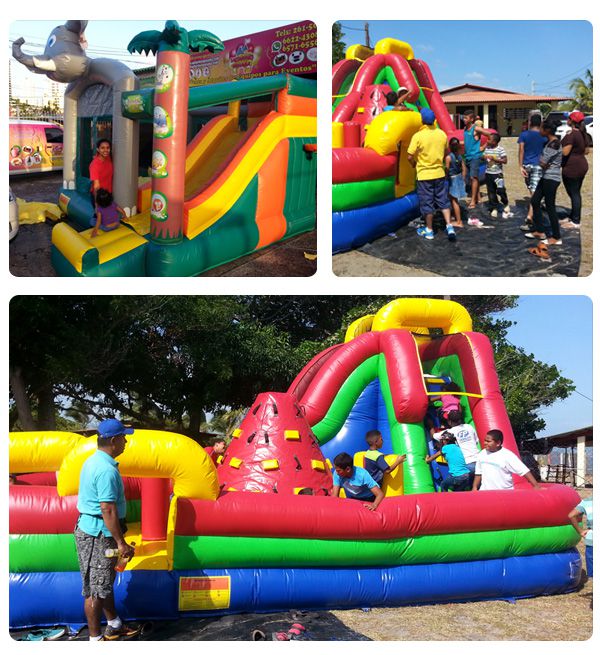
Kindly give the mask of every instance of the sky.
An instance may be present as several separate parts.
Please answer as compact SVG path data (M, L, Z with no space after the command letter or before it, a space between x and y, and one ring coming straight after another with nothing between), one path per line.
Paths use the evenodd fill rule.
M585 21L369 21L369 33L372 47L380 39L390 37L408 42L414 49L416 58L422 59L429 64L438 88L443 89L468 83L530 94L534 88L536 94L551 95L569 95L568 83L575 77L583 77L586 69L592 67L592 24ZM364 21L341 21L344 34L342 40L347 46L357 43L365 44Z
M577 391L564 401L560 401L540 412L546 423L546 429L536 436L540 437L552 435L588 426L593 424L592 382L593 376L592 349L592 302L587 296L520 296L516 308L500 313L497 317L517 322L508 330L508 338L511 343L534 355L536 359L549 364L555 364L563 376L570 379L575 383Z
M154 56L146 57L138 55L130 55L127 50L127 45L134 36L142 31L164 29L164 21L138 20L109 21L93 20L88 23L85 33L89 45L87 53L90 58L108 57L120 60L133 69L154 65ZM15 21L9 27L9 58L12 58L12 42L20 36L26 40L22 47L24 54L42 54L48 37L53 28L63 23L57 19L48 21ZM224 40L284 25L295 21L186 21L181 23L187 30L198 29L211 31ZM12 59L11 68L13 94L17 97L26 80L34 84L35 91L41 94L48 84L47 78L43 75L31 73L22 65Z

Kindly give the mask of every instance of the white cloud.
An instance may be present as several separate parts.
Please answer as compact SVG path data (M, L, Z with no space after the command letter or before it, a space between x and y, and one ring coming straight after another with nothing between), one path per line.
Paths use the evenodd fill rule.
M434 51L435 50L434 46L433 46L429 44L417 44L414 49L415 49L415 52L419 52L430 53Z
M485 79L485 75L479 72L475 71L465 74L465 79L473 81L482 81Z

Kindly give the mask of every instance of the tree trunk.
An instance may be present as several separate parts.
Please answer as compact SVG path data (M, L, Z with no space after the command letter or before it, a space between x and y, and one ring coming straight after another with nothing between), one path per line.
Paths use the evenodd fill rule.
M46 383L38 390L38 418L37 422L39 430L56 430L56 410L54 402L55 395L51 384Z
M9 383L12 390L20 425L23 430L32 431L36 429L35 422L32 413L30 400L27 394L25 381L20 367L9 366Z

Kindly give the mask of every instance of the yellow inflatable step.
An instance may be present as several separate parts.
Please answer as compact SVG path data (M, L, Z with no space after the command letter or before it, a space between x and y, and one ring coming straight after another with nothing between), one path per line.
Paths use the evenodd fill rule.
M127 227L123 226L108 232L100 231L96 237L91 238L92 228L79 233L65 223L59 223L52 230L52 243L80 274L82 271L84 254L93 249L98 250L98 261L100 265L146 244L146 239Z

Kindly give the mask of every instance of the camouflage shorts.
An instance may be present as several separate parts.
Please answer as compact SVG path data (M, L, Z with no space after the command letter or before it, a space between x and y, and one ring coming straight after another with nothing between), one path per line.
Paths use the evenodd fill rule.
M116 575L114 568L116 559L106 557L105 553L106 549L116 549L116 541L111 537L107 537L102 534L95 537L82 532L77 525L74 531L75 540L82 581L82 593L83 597L108 598L113 592L113 586Z

